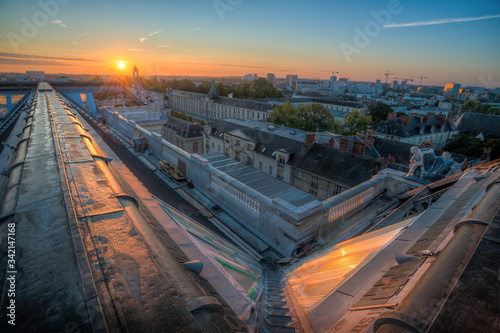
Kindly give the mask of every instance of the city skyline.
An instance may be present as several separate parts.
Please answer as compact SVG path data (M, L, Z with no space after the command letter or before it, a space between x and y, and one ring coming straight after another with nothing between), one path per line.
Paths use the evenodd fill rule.
M276 1L270 4L260 1L168 1L161 3L150 1L138 3L130 1L112 2L47 0L34 2L30 7L15 1L3 1L0 5L0 70L6 72L23 72L27 70L43 70L48 73L95 73L103 75L130 75L135 62L142 75L239 76L253 72L264 78L267 73L275 73L278 78L294 73L301 77L327 79L333 70L338 71L337 77L348 77L355 81L385 81L384 73L389 69L394 75L388 79L413 77L415 85L419 83L418 76L426 76L423 85L443 85L448 82L500 88L500 46L498 34L500 30L500 3L496 1L485 1L471 9L469 2L455 1L452 5L447 3L396 1L373 3L366 1L351 3L319 1L313 3ZM127 65L122 70L118 66L120 60Z

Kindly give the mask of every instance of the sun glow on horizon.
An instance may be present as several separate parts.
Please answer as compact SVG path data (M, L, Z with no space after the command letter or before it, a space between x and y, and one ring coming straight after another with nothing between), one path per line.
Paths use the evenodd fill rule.
M121 61L118 62L118 66L120 69L124 69L125 67L125 63Z

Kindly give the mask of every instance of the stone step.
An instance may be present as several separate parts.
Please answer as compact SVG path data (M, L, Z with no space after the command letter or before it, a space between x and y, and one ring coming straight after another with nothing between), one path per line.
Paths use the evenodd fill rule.
M285 316L289 314L290 314L290 310L288 308L276 307L267 307L267 311L270 315Z
M273 300L268 300L267 303L270 307L283 308L287 306L287 303L285 301Z
M296 332L294 328L292 327L287 327L268 325L264 325L263 330L261 330L265 333L291 333Z

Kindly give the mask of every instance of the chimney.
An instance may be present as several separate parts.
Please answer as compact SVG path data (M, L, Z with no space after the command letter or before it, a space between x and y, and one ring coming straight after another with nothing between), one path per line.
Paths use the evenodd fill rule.
M332 137L329 141L328 146L331 148L335 148L335 137Z
M317 130L314 134L314 142L319 143L320 143L320 134Z
M403 125L406 127L408 126L409 117L407 116L400 116L399 118Z
M443 122L443 124L445 123L446 119L447 118L445 114L439 114L437 115L439 119Z
M385 159L389 162L388 163L394 164L395 163L395 159L390 153L389 156Z
M347 152L349 148L349 140L344 137L343 136L340 142L340 146L339 149L343 151L346 151Z
M429 115L427 114L425 115L423 115L423 121L426 125L428 120Z
M374 137L372 132L371 134L369 130L368 132L368 135L365 136L365 140L364 141L365 145L366 145L371 149L373 149L374 145Z
M365 144L363 142L355 141L353 143L353 150L352 152L359 155L364 155L365 149Z
M390 112L387 117L387 121L389 121L396 118L396 114L394 112Z
M308 145L313 143L314 141L315 143L315 133L307 133L306 135L306 139L305 144Z

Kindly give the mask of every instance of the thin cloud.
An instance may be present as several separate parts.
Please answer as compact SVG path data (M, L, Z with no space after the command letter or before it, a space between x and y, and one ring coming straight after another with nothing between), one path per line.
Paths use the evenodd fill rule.
M63 27L67 27L66 23L65 25L61 20L53 20L49 22Z
M79 66L78 62L105 62L105 61L93 59L71 58L56 57L42 56L23 54L3 53L0 52L0 64L19 65L45 65L49 66L53 65L64 66Z
M164 45L159 45L156 47L161 48L170 47L170 45L168 44Z
M81 37L85 36L89 34L89 32L85 32L87 33L84 33L78 36Z
M75 41L71 42L74 44L72 45L77 45L77 42Z
M407 27L422 26L435 25L452 23L465 22L483 20L489 19L500 18L500 13L495 15L489 15L477 17L452 18L448 18L428 21L413 22L407 23L393 23L382 26L385 28L394 28Z
M199 27L195 28L193 28L192 31L197 31L202 29Z
M145 50L137 49L128 49L129 51L138 52L142 52Z
M103 62L100 60L90 59L78 58L74 58L54 57L46 56L30 55L26 54L6 53L0 52L0 58L16 58L32 60L34 59L43 60L51 60L72 61L84 61L99 62Z
M161 28L160 30L155 31L151 33L149 33L147 37L144 37L140 38L140 42L142 43L149 38L153 36L162 32Z

